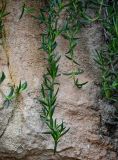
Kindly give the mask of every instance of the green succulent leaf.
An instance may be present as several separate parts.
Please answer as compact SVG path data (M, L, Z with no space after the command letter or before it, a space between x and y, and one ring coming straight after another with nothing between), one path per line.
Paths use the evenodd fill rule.
M4 81L6 77L3 71L0 75L0 84Z
M21 91L23 91L27 89L27 82L25 81L21 86Z
M4 97L8 100L12 100L14 97L14 87L12 85L10 88L9 94L6 96Z

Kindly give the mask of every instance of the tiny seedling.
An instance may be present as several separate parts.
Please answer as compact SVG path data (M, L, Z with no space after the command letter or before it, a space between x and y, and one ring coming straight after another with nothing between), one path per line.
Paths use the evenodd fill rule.
M15 90L15 93L18 97L19 94L25 90L26 90L27 86L27 82L26 81L23 83L20 81L19 85L17 86Z
M21 80L18 86L12 86L11 85L10 90L8 94L8 95L5 96L6 101L10 101L14 99L15 98L17 98L25 89L26 91L27 86L27 82L22 83Z
M5 100L4 104L6 104L7 101L8 103L8 105L10 101L18 97L21 93L22 92L27 88L27 82L22 83L21 80L18 86L10 86L9 93L7 95L2 92L1 92L5 99ZM3 71L0 76L0 85L1 85L3 81L4 81L6 77Z

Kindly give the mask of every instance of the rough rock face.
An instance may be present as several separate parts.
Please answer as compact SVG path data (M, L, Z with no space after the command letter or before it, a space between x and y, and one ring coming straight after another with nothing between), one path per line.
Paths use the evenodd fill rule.
M18 84L20 80L26 80L28 83L28 87L27 92L22 94L17 101L15 101L7 108L0 109L0 160L117 160L116 154L113 150L111 145L110 145L108 137L104 138L100 136L100 118L98 110L99 106L99 89L97 85L96 86L97 80L96 72L98 72L94 66L92 55L92 50L98 47L101 42L101 34L100 27L95 24L82 30L80 36L80 44L77 50L77 58L79 61L81 66L85 71L79 78L81 82L88 81L88 84L80 90L73 86L72 80L65 76L61 75L59 79L60 85L60 90L58 96L58 105L55 116L61 121L62 119L66 122L68 127L70 127L70 131L64 136L59 144L57 154L53 156L53 143L51 137L43 135L42 132L47 129L40 119L41 106L38 101L39 92L42 81L42 76L45 71L46 65L44 61L45 54L37 49L40 47L40 34L42 30L36 20L26 14L20 21L18 20L21 10L23 0L8 0L7 9L11 14L7 17L5 22L6 34L6 43L4 47L0 46L0 70L4 71L7 77L6 81L4 82L3 89L6 90L8 83ZM71 69L71 63L65 58L64 54L67 48L67 42L63 39L59 37L58 42L59 45L57 51L61 55L60 66L60 74ZM38 4L32 0L29 5L38 7Z

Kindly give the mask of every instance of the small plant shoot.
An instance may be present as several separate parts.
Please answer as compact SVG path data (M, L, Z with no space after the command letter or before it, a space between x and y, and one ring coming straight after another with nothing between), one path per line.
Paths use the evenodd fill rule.
M5 100L4 105L7 101L8 103L8 105L10 101L17 98L25 89L26 91L27 86L27 82L23 82L22 84L21 80L18 86L10 86L9 89L8 94L5 94L3 91L2 94L3 95ZM2 84L6 77L3 71L0 75L0 86Z

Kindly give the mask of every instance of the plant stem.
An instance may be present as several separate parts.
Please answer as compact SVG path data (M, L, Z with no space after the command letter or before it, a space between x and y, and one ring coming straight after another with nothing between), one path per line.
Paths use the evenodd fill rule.
M57 150L57 146L58 142L56 140L54 143L54 155L55 155Z

